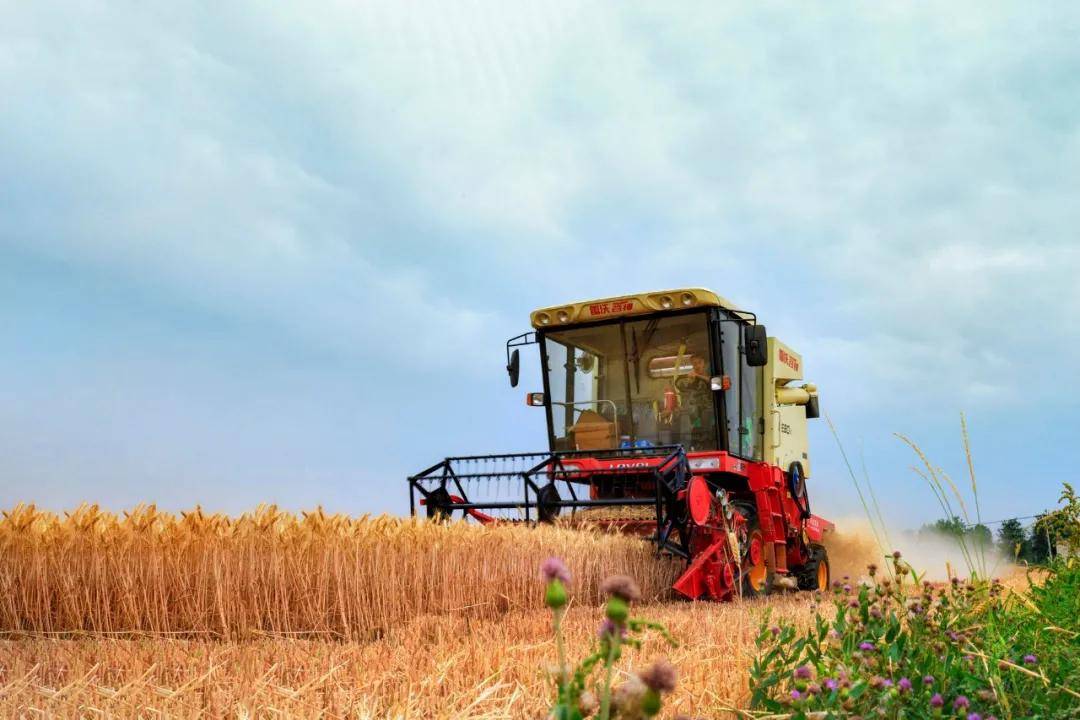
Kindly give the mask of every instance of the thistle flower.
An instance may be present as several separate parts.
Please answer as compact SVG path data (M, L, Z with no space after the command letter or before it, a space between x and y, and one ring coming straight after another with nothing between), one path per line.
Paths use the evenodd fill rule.
M774 625L769 628L769 631L773 637L777 637L781 631L780 627Z
M656 661L652 666L638 675L641 680L649 689L662 693L672 692L676 687L677 673L676 669L672 664L665 660L661 659Z
M912 690L912 684L909 678L905 677L901 677L897 684L898 688L901 692L908 692Z
M807 693L810 695L816 695L821 693L821 687L818 683L812 682L807 686Z
M621 638L625 636L626 631L625 627L613 622L610 618L605 618L600 625L597 634L600 639L608 638L617 635Z
M824 685L827 690L831 691L835 691L839 688L839 684L836 679L830 678L826 678L824 681Z
M970 704L970 702L967 697L963 695L959 695L954 701L953 706L954 710L960 710L968 708Z
M931 675L925 675L922 679L923 684L926 686L930 686L935 682L935 678Z
M982 716L977 713L971 713L967 716L967 720L982 720Z
M648 689L637 675L631 675L627 680L616 687L612 694L612 703L620 712L620 716L636 717L643 698Z
M793 701L798 701L802 699L802 694L798 690L794 689L790 691L790 696Z
M875 577L878 568L876 564L872 563L867 566L868 573L870 577Z
M625 601L630 602L639 600L641 596L640 588L634 580L628 576L624 575L616 575L607 577L600 585L600 590L607 595L617 597Z
M876 649L873 643L865 641L859 644L859 649L865 652L872 652Z
M547 582L558 580L565 584L569 584L571 579L569 571L561 559L553 556L546 559L541 565L541 571L542 579Z
M583 717L587 717L597 710L599 704L596 696L592 691L586 690L581 695L579 699L579 709Z
M940 693L934 693L929 702L930 706L934 708L941 708L944 704L944 700Z
M793 672L793 677L797 679L808 680L813 677L813 669L808 665L804 664L804 665L797 666Z
M892 554L893 559L895 560L899 560L902 556L901 552L898 550L894 550Z
M1029 665L1033 665L1037 664L1037 657L1033 654L1028 654L1023 656L1022 660L1024 664Z

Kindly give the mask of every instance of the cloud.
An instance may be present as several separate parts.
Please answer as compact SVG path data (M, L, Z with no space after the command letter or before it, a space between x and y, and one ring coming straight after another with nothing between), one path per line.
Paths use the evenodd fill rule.
M386 389L403 388L404 405L423 415L421 373L452 396L449 422L460 427L499 369L502 339L523 329L530 308L576 298L669 286L707 285L762 315L772 331L800 349L834 413L881 435L961 407L995 416L1069 410L1045 365L1080 362L1080 250L1073 236L1079 220L1078 13L1070 6L917 6L895 3L807 9L785 3L658 6L564 2L529 8L494 1L460 4L375 2L302 8L235 3L207 15L179 7L24 4L9 9L0 40L0 254L43 258L200 315L222 318L256 337L322 353ZM518 407L497 409L502 441L536 442L512 429Z

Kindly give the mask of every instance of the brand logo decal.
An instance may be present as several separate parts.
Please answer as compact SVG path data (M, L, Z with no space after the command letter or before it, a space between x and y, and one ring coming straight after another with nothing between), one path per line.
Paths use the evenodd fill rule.
M779 349L778 355L780 362L786 365L796 372L799 370L799 360L787 352L783 349Z
M633 300L621 300L615 301L599 303L594 303L589 305L589 312L591 316L600 316L626 312L630 312L633 308Z

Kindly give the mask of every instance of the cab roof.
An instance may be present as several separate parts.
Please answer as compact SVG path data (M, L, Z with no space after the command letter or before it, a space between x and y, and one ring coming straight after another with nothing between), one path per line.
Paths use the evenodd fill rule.
M702 288L681 288L574 302L538 309L530 314L531 325L538 329L579 324L613 318L651 313L673 312L698 307L718 307L737 312L736 306L712 291Z

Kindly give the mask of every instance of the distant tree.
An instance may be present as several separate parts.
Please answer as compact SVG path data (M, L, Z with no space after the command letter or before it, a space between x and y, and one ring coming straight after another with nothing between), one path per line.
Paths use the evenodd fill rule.
M998 545L1003 556L1016 560L1026 560L1030 551L1030 543L1025 529L1018 519L1013 518L1004 521L998 530Z
M973 545L989 548L993 543L993 535L989 528L983 524L979 523L967 529L966 534L968 538Z
M1058 543L1064 546L1068 555L1073 556L1080 554L1080 498L1069 483L1064 483L1064 488L1059 500L1062 506L1041 516L1035 523L1035 532L1046 534L1052 542L1052 550L1056 552Z
M939 519L931 524L924 524L919 531L919 535L941 535L954 537L960 539L964 538L966 531L966 524L957 516L953 516L948 519Z
M1049 561L1056 553L1056 543L1048 523L1044 521L1048 515L1045 513L1038 515L1031 531L1029 562L1042 563Z

